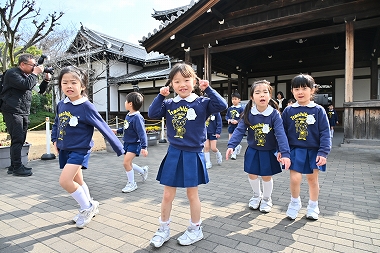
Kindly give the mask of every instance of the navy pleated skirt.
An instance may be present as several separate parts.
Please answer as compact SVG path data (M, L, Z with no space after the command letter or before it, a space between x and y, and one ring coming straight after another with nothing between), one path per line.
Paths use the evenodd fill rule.
M183 187L181 188L195 187L201 184L207 184L209 181L208 173L205 165L205 161L203 152L190 152L177 149L170 145L169 145L167 153L160 165L156 180L160 182L160 184L173 187Z
M277 159L276 154L276 150L268 151L263 151L254 149L248 146L248 147L245 153L244 160L244 171L251 174L262 176L271 176L278 173L282 172L281 166Z
M317 166L316 163L316 159L318 151L318 150L313 149L299 148L292 148L291 151L291 165L289 169L294 170L303 174L312 174L314 169L318 169L321 171L326 171L326 164L322 166Z

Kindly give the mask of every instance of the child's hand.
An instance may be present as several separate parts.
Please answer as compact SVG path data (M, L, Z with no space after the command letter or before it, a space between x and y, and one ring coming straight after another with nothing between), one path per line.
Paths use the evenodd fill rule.
M59 153L56 142L54 142L53 145L54 149L54 153L56 154L60 154Z
M117 130L115 129L111 129L114 134L117 134Z
M233 124L238 124L238 121L234 119L232 119L231 122Z
M282 158L281 157L280 162L283 166L284 164L284 169L287 170L288 170L291 164L291 160L288 158L284 158L286 157Z
M318 166L322 166L326 164L327 159L325 157L321 156L317 156L316 161L316 165Z
M209 81L207 80L199 80L199 87L203 92L208 86L209 88Z
M232 148L228 148L226 152L226 160L229 160L229 158L233 152L234 150Z
M160 94L166 97L167 96L171 93L170 92L169 87L164 87L160 88Z
M148 154L148 150L146 149L141 149L141 153L145 158Z
M220 134L215 134L215 136L217 139L220 138Z

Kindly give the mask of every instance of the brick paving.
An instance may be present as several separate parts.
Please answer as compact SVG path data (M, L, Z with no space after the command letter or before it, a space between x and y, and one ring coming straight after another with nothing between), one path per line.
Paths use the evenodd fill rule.
M320 173L320 182L321 190L319 202L321 213L319 221L309 221L305 219L308 191L307 183L304 177L301 187L301 198L304 205L296 221L290 221L284 217L290 197L289 188L289 172L285 171L274 177L273 210L266 214L248 209L248 201L251 196L251 190L246 175L242 168L243 158L241 154L236 161L228 160L219 167L213 154L211 159L215 165L209 170L210 183L199 187L202 209L204 239L191 246L180 246L176 240L188 226L189 218L189 208L185 190L179 188L173 204L171 230L172 238L159 249L152 248L148 243L157 228L163 187L155 179L158 166L167 150L167 144L160 144L149 148L149 156L136 158L135 163L150 166L148 182L141 183L141 178L136 174L138 189L131 193L121 193L126 181L126 176L122 167L122 157L103 151L93 153L90 160L89 169L83 173L93 198L100 202L100 212L85 229L78 229L69 221L77 212L78 207L73 199L59 186L58 180L60 172L57 159L48 161L37 160L29 162L28 166L33 167L34 175L26 178L7 175L5 169L0 169L0 252L179 252L380 252L380 221L379 217L380 203L380 172L379 167L380 155L377 149L338 147L344 133L336 131L326 173ZM224 151L227 143L227 132L225 128L222 137L217 146ZM246 148L246 140L242 139L243 148Z

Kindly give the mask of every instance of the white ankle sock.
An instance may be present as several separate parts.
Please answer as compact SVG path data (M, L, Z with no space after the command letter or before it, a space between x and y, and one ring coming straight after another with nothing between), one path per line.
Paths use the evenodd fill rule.
M128 180L132 185L135 181L134 180L134 170L130 170L132 171L128 171L126 172Z
M90 200L88 199L86 194L82 187L78 187L78 188L75 192L71 193L71 196L77 201L80 206L81 211L82 210L90 208L91 206Z
M141 174L144 174L144 170L141 168L143 167L141 167L136 164L132 163L132 169Z
M81 186L86 194L87 197L90 201L92 199L90 194L89 189L86 183L84 181L83 184Z
M209 152L205 152L204 155L206 163L211 163L210 157L210 153Z
M265 182L267 181L263 181L263 197L264 199L268 199L271 198L272 193L273 189L273 179L270 179L272 180Z
M258 178L254 180L253 180L249 178L249 182L253 191L253 193L255 197L260 196L261 196L261 190L260 183L260 179Z

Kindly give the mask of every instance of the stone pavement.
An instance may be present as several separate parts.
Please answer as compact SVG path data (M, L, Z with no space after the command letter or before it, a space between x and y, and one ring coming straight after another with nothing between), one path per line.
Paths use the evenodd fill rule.
M122 158L105 151L92 153L89 169L84 172L85 180L90 188L92 197L100 202L100 212L85 229L78 229L69 221L77 212L78 207L70 196L59 185L58 180L60 172L57 159L48 161L37 160L29 162L29 166L33 167L34 175L26 178L7 175L5 169L0 169L0 252L163 252L372 252L380 252L380 189L379 150L371 149L338 147L343 133L336 132L332 151L328 159L327 173L320 173L321 192L319 201L321 210L320 220L316 221L309 221L305 219L308 191L307 183L304 177L301 189L303 207L298 218L293 222L284 217L290 197L289 188L289 172L285 171L274 177L273 209L271 213L265 214L248 209L248 201L251 196L251 190L245 173L242 168L243 156L239 155L237 160L224 161L221 166L215 165L209 171L210 183L199 187L200 198L202 203L202 212L204 239L191 246L179 246L176 240L188 226L189 218L189 206L184 189L178 189L176 198L173 203L171 233L172 238L159 249L154 249L149 245L149 241L158 227L158 218L160 214L160 204L163 187L155 180L158 166L166 152L167 144L159 144L150 148L148 158L140 157L134 161L141 165L149 165L150 173L147 182L141 184L141 179L136 173L136 179L139 188L131 193L122 193L121 190L126 183L126 176L122 167ZM227 132L225 128L218 146L224 153L227 141ZM247 141L243 138L243 148ZM216 164L215 156L211 160Z

